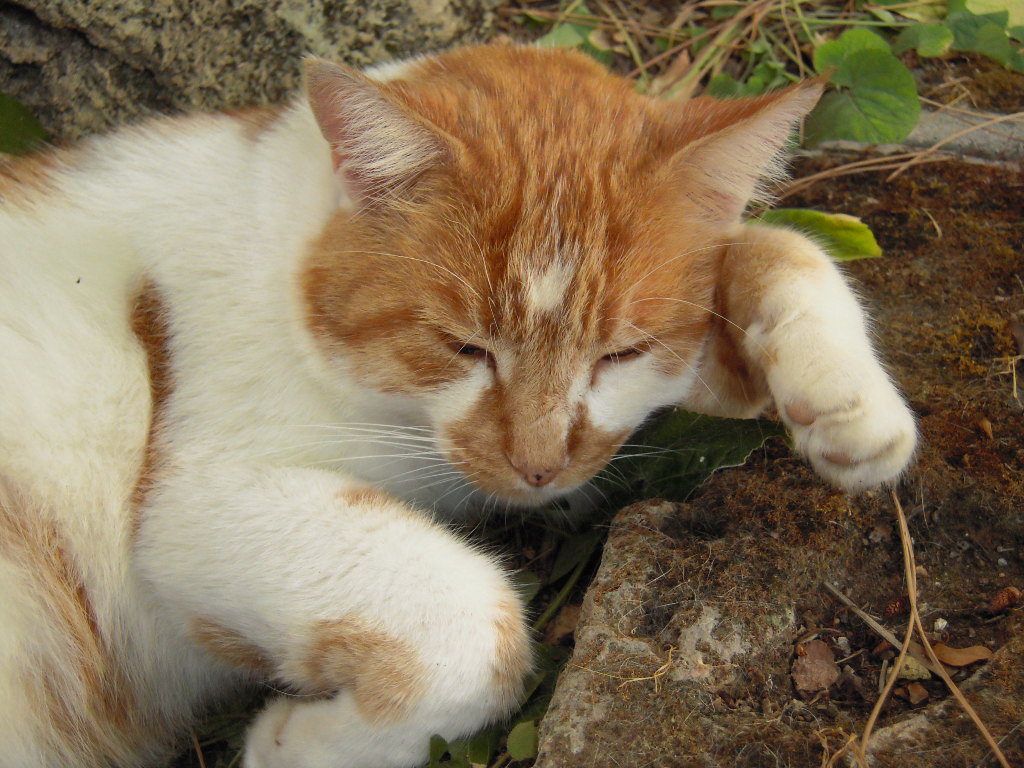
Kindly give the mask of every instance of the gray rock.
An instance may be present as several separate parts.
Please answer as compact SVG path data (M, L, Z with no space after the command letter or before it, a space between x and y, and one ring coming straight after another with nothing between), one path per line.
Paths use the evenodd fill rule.
M1024 160L1024 118L1001 115L982 114L968 110L951 111L923 110L918 123L910 137L905 141L908 146L916 148L928 148L942 142L941 150L967 156L1001 160ZM999 119L996 123L988 124L994 119Z
M18 0L0 5L0 90L27 105L57 140L72 140L148 114L212 109L278 101L298 86L300 59L309 52L361 66L486 37L498 0L270 0L191 0L186 3L169 0Z

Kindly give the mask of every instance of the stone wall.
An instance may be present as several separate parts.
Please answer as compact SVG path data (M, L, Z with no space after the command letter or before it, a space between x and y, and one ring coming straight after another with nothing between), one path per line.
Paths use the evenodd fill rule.
M496 0L17 0L0 3L0 91L21 101L38 116L55 140L72 140L148 114L239 106L277 101L298 86L300 58L307 53L338 59L359 66L484 38L489 34Z

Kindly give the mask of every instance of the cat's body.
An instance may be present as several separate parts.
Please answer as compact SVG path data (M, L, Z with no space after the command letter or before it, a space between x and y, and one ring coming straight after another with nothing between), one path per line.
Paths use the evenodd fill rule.
M800 447L825 476L854 490L894 478L914 450L914 423L871 352L860 309L825 255L800 235L738 222L740 213L792 126L817 98L813 87L729 106L655 104L577 56L530 49L482 47L380 70L384 86L320 62L309 67L308 97L283 110L165 120L115 134L45 160L16 166L0 184L0 610L0 766L146 765L157 761L201 706L245 680L264 679L301 696L274 700L249 731L247 766L407 766L424 759L430 734L458 736L508 711L529 663L528 639L517 598L499 567L412 508L460 518L497 502L534 506L566 494L587 497L584 485L650 411L672 402L726 415L754 415L774 396Z

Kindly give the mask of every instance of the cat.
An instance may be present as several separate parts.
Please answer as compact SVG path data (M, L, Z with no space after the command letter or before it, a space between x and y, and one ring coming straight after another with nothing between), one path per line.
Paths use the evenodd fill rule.
M0 764L14 768L160 765L205 706L255 681L280 689L247 730L245 767L413 766L424 763L431 734L457 738L511 711L531 662L530 639L516 591L497 561L443 524L493 506L538 507L560 498L588 501L589 481L651 412L674 403L709 414L750 417L774 403L799 449L823 477L852 492L896 479L913 457L916 423L872 350L863 312L840 273L818 246L800 233L741 220L746 207L779 172L783 145L822 90L814 81L742 101L657 102L579 53L497 44L461 49L359 72L321 60L307 60L304 93L287 106L158 119L8 165L0 179L0 627Z

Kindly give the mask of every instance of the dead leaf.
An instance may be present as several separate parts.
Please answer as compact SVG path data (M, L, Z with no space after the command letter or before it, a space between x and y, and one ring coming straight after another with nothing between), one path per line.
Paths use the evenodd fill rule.
M545 644L557 645L574 633L580 615L581 605L568 604L563 607L556 616L548 625L545 632Z
M961 649L951 647L941 643L936 643L931 647L938 659L945 664L956 667L962 667L980 661L984 661L992 658L993 652L986 647L977 645Z
M973 425L986 436L990 440L994 439L992 423L987 417L980 417L973 422Z
M795 660L792 670L792 676L797 689L802 691L811 692L828 689L840 677L840 670L834 659L833 652L828 644L820 640L812 640L801 645L802 654Z
M907 698L912 705L916 705L927 699L930 696L926 688L920 683L915 681L910 683L906 686Z

